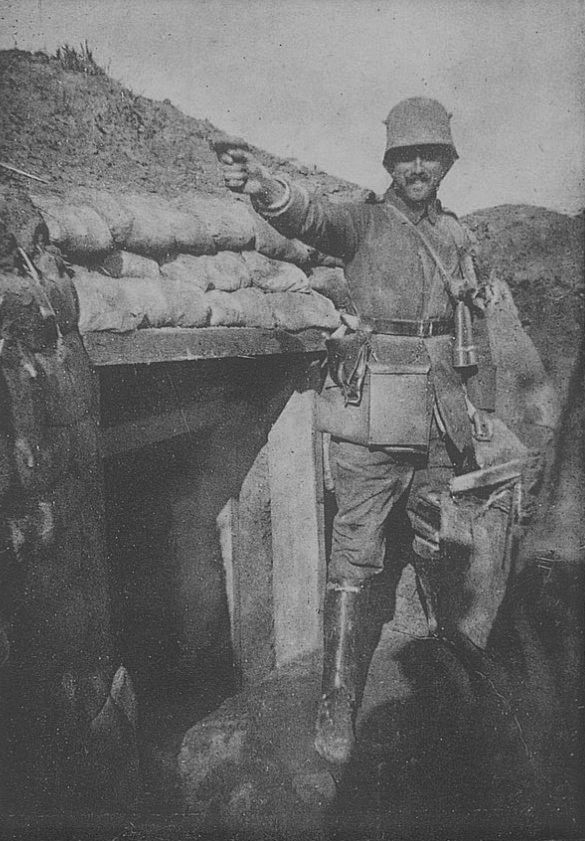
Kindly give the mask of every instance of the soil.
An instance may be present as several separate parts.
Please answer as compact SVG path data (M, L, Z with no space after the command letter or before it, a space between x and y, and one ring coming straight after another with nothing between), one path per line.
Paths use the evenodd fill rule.
M464 219L477 241L477 262L480 274L487 275L492 271L509 284L524 326L537 348L547 370L564 399L567 390L569 378L583 332L584 274L583 256L585 221L583 214L571 217L540 207L520 205L506 205L475 212Z
M93 74L64 69L61 62L44 54L12 50L0 52L0 160L50 181L55 186L100 186L104 189L151 192L170 198L194 189L213 194L225 194L217 159L209 140L223 134L208 121L185 116L167 100L160 102L136 95L105 74ZM310 182L311 186L331 192L353 191L357 188L318 170L295 165L250 146L268 166Z

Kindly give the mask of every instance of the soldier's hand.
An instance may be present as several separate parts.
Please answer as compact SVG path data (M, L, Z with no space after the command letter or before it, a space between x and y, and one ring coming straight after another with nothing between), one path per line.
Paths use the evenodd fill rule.
M214 147L222 166L225 185L234 192L239 192L258 197L267 204L273 203L283 196L284 189L281 183L274 179L270 171L259 163L251 153L247 150L245 142L236 140L230 143L229 139L215 142Z
M491 441L494 433L494 425L489 413L476 409L471 419L472 423L472 433L475 439L479 441Z

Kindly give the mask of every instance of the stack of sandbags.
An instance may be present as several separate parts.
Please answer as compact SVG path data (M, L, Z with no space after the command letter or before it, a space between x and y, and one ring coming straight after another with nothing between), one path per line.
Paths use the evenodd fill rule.
M114 195L100 191L79 188L65 195L47 193L30 195L32 202L40 212L49 230L50 240L68 254L78 257L104 254L116 247L148 256L158 256L181 251L197 254L214 254L217 250L212 229L202 218L204 211L199 215L182 211L167 201L156 196L137 194ZM248 225L248 243L253 241L253 225ZM242 242L242 232L237 230L234 238L238 245ZM234 222L227 208L230 219L226 227ZM211 223L220 225L214 217Z
M251 285L268 292L308 292L311 288L307 277L303 271L293 264L268 258L255 251L239 252L224 251L212 256L196 256L185 254L179 255L174 259L159 266L155 261L125 252L118 252L105 260L102 264L108 274L115 277L132 276L161 276L172 279L180 279L193 283L204 291L211 289L232 292ZM112 271L111 267L126 266L124 271Z
M125 332L146 327L202 327L209 326L278 328L293 331L314 327L333 329L339 325L339 315L330 300L311 290L305 274L295 265L269 259L255 252L234 253L225 251L213 256L181 255L174 260L162 265L139 255L117 252L104 261L105 274L75 265L73 281L79 298L80 332L105 331ZM132 275L139 270L142 276Z
M75 266L73 280L79 301L79 329L81 333L100 331L126 332L145 327L175 326L180 327L205 327L210 323L211 307L205 299L204 293L194 285L189 285L179 280L169 280L163 283L160 278L112 278Z
M116 248L159 258L169 254L186 253L198 255L213 254L226 250L238 251L254 249L268 257L307 267L314 258L315 251L297 240L290 240L278 233L243 200L220 198L199 193L189 193L171 201L152 195L130 193L119 195L88 188L76 188L64 194L48 192L31 194L31 199L47 224L51 241L66 253L75 256L104 254Z
M248 201L189 192L172 201L148 194L114 194L87 188L77 188L62 196L49 191L34 193L31 197L47 225L50 241L75 262L85 264L75 268L74 282L80 302L80 331L85 332L107 330L124 332L144 327L202 327L209 326L277 328L294 331L314 327L334 329L340 321L332 302L345 304L341 270L327 267L312 273L310 281L302 267L310 271L318 253L297 240L289 240L276 231L252 209Z

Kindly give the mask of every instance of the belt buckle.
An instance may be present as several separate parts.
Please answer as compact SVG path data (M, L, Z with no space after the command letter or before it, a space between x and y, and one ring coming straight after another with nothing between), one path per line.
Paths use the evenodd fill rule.
M417 336L420 338L427 338L432 336L432 328L433 326L432 322L428 321L421 320L418 324Z

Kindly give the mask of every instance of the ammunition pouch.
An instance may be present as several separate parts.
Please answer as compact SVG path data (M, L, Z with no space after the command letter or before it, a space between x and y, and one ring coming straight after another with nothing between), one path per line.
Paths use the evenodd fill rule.
M434 394L430 378L430 361L422 339L414 337L371 335L358 333L328 342L329 373L316 403L316 428L341 439L367 446L382 446L424 452L428 449Z

